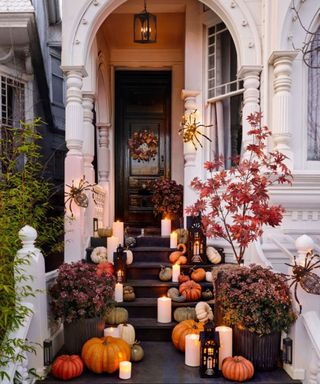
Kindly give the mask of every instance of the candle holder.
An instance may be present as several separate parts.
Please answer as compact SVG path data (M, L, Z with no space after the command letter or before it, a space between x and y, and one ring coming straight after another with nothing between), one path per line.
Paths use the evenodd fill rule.
M206 247L206 236L204 235L203 228L201 221L201 216L187 216L188 242L187 246L188 252L188 264L207 264Z
M124 248L119 244L116 251L113 255L114 263L114 268L117 282L121 283L126 282L126 269L127 255L124 251Z
M200 344L201 342L200 351L200 376L203 378L214 378L219 376L219 346L220 348L219 332L215 332L215 325L212 321L208 322L204 325L204 331L200 332Z

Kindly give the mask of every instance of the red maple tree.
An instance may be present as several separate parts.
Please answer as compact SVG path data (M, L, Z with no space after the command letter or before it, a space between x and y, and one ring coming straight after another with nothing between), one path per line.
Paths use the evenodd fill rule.
M292 175L285 163L286 156L278 151L268 152L266 148L266 141L272 132L265 126L261 126L262 113L257 112L249 115L247 119L251 126L248 135L252 136L252 143L247 146L244 158L233 159L234 166L228 170L222 169L225 158L221 155L214 160L205 162L204 168L210 172L210 176L205 182L196 177L190 185L199 193L199 198L194 204L186 209L187 214L195 216L201 214L202 222L206 236L210 238L217 237L225 239L231 246L238 264L243 260L245 251L250 243L263 234L263 225L278 226L282 221L284 209L279 205L271 205L268 191L268 187L276 183L282 184L286 183L291 184L292 180Z

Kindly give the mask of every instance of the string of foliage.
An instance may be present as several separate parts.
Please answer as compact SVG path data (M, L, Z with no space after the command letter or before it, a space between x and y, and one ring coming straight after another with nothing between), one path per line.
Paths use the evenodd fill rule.
M16 257L16 253L21 246L18 235L19 230L25 225L30 225L38 231L37 245L40 249L56 242L63 232L63 217L51 217L53 212L50 202L51 186L41 175L42 167L39 141L41 137L36 130L44 123L38 118L28 124L20 122L20 128L7 128L2 130L2 135L0 139L0 164L1 170L0 183L0 309L0 379L3 379L6 374L1 368L6 366L10 362L14 362L23 359L23 353L30 350L30 346L20 339L9 337L9 330L11 335L21 326L26 318L30 314L30 310L22 304L23 299L33 294L31 287L25 285L24 281L29 277L23 275L23 266L30 261ZM16 356L18 348L21 352Z

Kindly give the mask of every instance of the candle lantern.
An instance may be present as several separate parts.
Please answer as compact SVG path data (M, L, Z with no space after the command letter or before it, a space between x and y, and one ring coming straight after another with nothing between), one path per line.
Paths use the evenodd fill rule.
M114 263L114 268L116 277L116 281L121 283L126 282L126 267L127 255L125 251L124 253L124 248L119 244L116 251L113 255Z
M292 347L293 343L291 338L289 337L287 337L283 339L283 352L282 359L285 364L292 364Z
M219 376L219 349L220 345L219 336L219 332L215 331L215 326L213 322L207 322L204 326L204 331L200 332L200 344L201 342L200 351L200 376L204 378L214 378Z
M201 216L197 216L193 217L188 215L187 219L188 239L188 264L207 264L206 247L206 237L204 234L203 227L201 221Z

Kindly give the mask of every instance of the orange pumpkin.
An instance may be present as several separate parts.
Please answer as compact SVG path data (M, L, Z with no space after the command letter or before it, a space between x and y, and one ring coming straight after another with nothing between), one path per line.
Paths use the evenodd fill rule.
M241 356L237 356L233 357L228 357L223 360L221 369L224 377L229 380L241 382L248 380L252 378L254 374L254 367L252 363L248 360Z
M189 276L185 275L182 273L181 273L178 278L178 282L181 284L182 283L190 280Z
M122 361L129 361L131 354L131 349L127 342L126 342L120 338L114 338L110 336L106 337L98 338L95 337L88 340L84 345L82 349L82 358L87 368L96 373L101 373L103 372L112 373L119 369L119 363Z
M181 284L179 288L179 291L181 295L185 296L187 301L196 301L201 298L201 292L202 288L201 285L192 280L190 280Z
M179 350L183 352L185 351L185 336L189 334L198 334L205 329L203 323L200 323L190 319L189 320L185 320L180 322L180 323L175 326L172 332L172 341L175 347Z
M198 268L194 270L193 270L191 274L191 279L192 279L197 282L203 281L205 279L206 275L206 271L202 268Z
M55 359L52 365L52 372L53 376L59 379L65 380L69 380L73 378L77 377L81 375L83 371L83 363L79 355L61 355Z
M106 275L113 275L114 273L114 268L112 263L107 262L103 262L97 265L96 274L100 277L103 273Z

